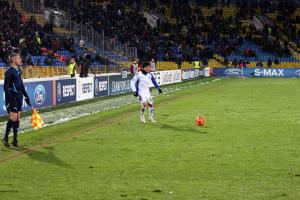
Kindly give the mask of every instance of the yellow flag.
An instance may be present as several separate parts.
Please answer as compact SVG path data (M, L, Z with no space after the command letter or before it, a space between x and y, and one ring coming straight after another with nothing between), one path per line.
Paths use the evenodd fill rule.
M44 123L41 117L35 109L33 109L32 112L32 116L31 120L33 128L37 130L39 128L43 127L44 125Z

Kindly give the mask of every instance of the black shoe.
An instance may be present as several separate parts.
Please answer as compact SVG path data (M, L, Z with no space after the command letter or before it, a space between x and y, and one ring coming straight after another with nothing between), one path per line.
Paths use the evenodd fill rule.
M18 147L18 141L17 140L13 140L11 143L14 147Z
M9 147L10 147L10 145L8 141L8 140L3 139L2 142L4 145L4 146Z

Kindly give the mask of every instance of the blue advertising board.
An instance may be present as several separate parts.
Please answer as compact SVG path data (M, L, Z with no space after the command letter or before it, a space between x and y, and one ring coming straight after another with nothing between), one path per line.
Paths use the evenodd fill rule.
M51 81L31 82L24 82L24 85L30 99L32 105L36 108L52 106L53 102L52 103L53 91L53 82L51 79ZM6 114L5 101L3 85L1 83L0 88L0 115L2 115ZM29 110L32 108L26 104L24 99L23 98L23 103L22 110Z
M300 77L300 69L298 68L244 68L243 73L244 76L251 77Z
M0 95L1 95L0 98L0 115L4 115L7 114L5 104L5 96L4 89L3 85L0 85L0 92L1 90ZM25 102L24 98L23 101L22 110L29 110L30 108ZM34 98L30 97L31 102L32 104L33 99ZM27 91L27 88L26 89ZM29 93L28 94L29 96Z
M32 106L33 106L36 108L52 106L53 102L53 82L51 79L51 81L31 82L24 82L24 85L29 97L31 101ZM27 106L23 109L26 110L31 109L29 108L31 107Z
M94 97L96 97L107 96L108 94L108 76L97 76L99 77L94 77Z
M121 75L115 75L109 76L109 95L111 95L123 93L131 91L131 87L130 84L132 77L133 79L133 74L127 74L127 76Z
M213 68L213 76L224 76L235 77L242 76L242 69L238 68Z
M213 71L213 75L216 76L224 76L237 77L241 76L248 77L278 77L276 78L285 77L300 77L300 69L298 68L242 68L244 69L236 68L214 68Z
M5 105L5 101L4 90L3 85L4 84L0 85L0 92L1 90L0 95L0 115L3 115L7 113L6 110Z
M76 79L66 79L62 80L56 80L56 104L68 103L69 102L75 102L76 100Z

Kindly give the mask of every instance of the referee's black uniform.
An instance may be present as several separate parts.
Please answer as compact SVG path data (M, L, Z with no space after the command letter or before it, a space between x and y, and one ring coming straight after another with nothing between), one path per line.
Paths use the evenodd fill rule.
M12 112L17 113L21 111L22 111L23 99L23 95L25 98L25 100L28 105L31 105L29 99L28 95L25 89L22 78L22 70L18 68L11 67L6 71L5 76L4 85L5 97L5 101L6 109L8 113ZM9 119L6 130L5 135L3 139L3 143L7 146L8 142L9 133L12 127L14 134L14 138L13 143L17 144L17 136L19 125L19 121L13 121Z

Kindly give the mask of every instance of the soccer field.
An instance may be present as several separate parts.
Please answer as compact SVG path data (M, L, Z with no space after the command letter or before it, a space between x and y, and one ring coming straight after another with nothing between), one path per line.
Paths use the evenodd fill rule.
M300 199L300 80L295 78L285 79L234 79L224 79L203 84L203 80L184 83L187 87L154 98L156 124L143 124L139 122L139 102L77 119L64 123L25 133L20 135L20 148L0 148L0 199L60 199L123 200L179 200L224 199L229 200L264 199ZM203 116L206 120L205 127L199 127L194 124L197 116Z

